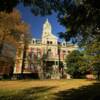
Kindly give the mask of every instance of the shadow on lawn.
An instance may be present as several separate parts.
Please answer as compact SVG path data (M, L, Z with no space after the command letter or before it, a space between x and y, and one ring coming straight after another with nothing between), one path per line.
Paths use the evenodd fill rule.
M53 88L55 87L32 87L34 88L30 88L23 90L16 91L16 93L12 93L11 95L0 95L0 100L48 100L48 93L50 92L47 92Z
M72 89L63 91L59 91L61 92L55 94L57 98L54 100L100 100L100 82L96 83L92 84L94 85L84 86L83 86L77 89Z
M100 82L97 82L91 85L79 87L78 89L69 89L68 91L68 89L64 91L61 91L57 93L54 93L50 92L50 90L55 89L57 88L55 87L34 87L22 90L14 91L15 92L8 95L7 96L7 91L5 96L4 94L1 95L0 93L0 100L100 100Z

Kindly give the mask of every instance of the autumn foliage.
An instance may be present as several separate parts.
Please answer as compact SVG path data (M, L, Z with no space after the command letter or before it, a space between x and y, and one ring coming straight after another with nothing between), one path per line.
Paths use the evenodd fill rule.
M22 21L20 13L16 10L14 9L11 13L1 12L0 13L0 70L1 70L0 72L3 72L8 73L4 70L7 70L8 72L10 71L9 66L15 66L13 65L15 60L16 54L17 49L19 45L19 41L21 41L22 37L22 35L23 37L24 35L23 40L26 40L26 36L27 38L29 34L29 26L25 23Z

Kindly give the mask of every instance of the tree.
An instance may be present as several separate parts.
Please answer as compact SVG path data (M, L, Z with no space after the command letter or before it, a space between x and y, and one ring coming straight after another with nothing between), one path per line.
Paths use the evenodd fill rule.
M85 75L86 71L87 72L88 67L87 64L88 66L86 59L85 60L84 56L80 51L76 50L74 51L73 51L67 56L66 60L67 68L67 72L73 76L74 78L79 77L81 77L81 75Z
M64 26L66 28L66 32L64 33L61 32L60 35L61 37L65 38L66 41L69 41L71 39L73 43L79 42L78 43L83 49L87 50L88 54L85 55L89 58L86 60L90 63L89 67L91 67L90 69L92 69L93 66L93 68L98 74L98 78L99 76L99 61L100 57L99 59L100 51L99 53L100 37L100 23L99 25L100 21L99 19L100 15L100 1L96 0L65 0L65 4L64 4L62 9L58 15L58 17L60 24Z
M95 39L95 40L91 42L91 43L86 46L86 53L89 58L88 57L89 63L89 64L92 68L94 73L95 72L97 76L97 79L100 79L99 75L100 77L100 41L97 39Z
M18 42L22 40L21 39L22 35L24 35L24 40L25 42L23 43L28 43L25 41L29 41L27 39L29 35L28 30L29 32L29 28L28 25L23 22L22 22L20 14L17 10L14 9L13 12L9 13L4 12L0 12L0 67L3 66L5 66L10 65L7 67L14 66L15 59L16 53L16 49L17 51L18 46L20 46ZM5 68L4 70L6 70Z
M100 2L97 0L1 0L0 5L0 11L8 11L8 12L12 11L14 7L16 7L19 3L23 3L24 6L28 6L33 13L33 14L38 15L45 15L53 13L54 11L57 12L58 16L58 20L62 26L66 27L66 32L64 33L61 32L61 37L63 37L67 40L74 38L72 42L81 41L83 40L84 44L86 39L89 43L91 40L91 38L95 38L95 36L99 36L100 31L97 30L100 30L100 24L99 26L100 20L99 21L100 13L100 6L99 8Z
M13 12L9 14L4 12L0 12L0 33L1 31L0 36L0 52L2 52L3 44L3 43L11 41L10 42L10 44L15 44L13 45L18 44L15 42L18 42L21 38L22 33L23 35L27 35L27 32L29 28L28 25L21 21L21 17L19 12L17 10L13 10ZM12 37L11 39L9 38Z
M57 7L60 5L61 1L62 0L1 0L0 5L0 11L2 11L11 12L13 9L14 8L20 3L21 3L25 6L28 6L32 12L33 14L38 15L42 15L51 14L53 10L54 11L57 11Z
M61 31L61 36L65 38L66 40L67 41L71 39L73 39L73 42L79 41L78 42L82 41L80 42L84 43L88 43L94 39L94 38L99 37L100 39L100 34L99 36L100 30L99 32L100 28L100 23L99 25L100 21L99 19L100 15L100 6L99 8L100 2L97 0L64 0L66 1L64 5L63 6L63 7L58 16L59 22L67 29L65 33L62 33ZM63 13L62 11L63 9Z
M29 30L28 25L21 21L21 17L19 12L17 10L13 10L13 12L8 14L9 13L1 12L0 13L0 43L1 41L0 49L1 47L0 51L0 53L2 48L2 44L4 41L8 41L7 38L12 37L13 37L13 39L11 43L13 43L17 44L15 43L16 41L20 40L20 38L21 34L25 34L23 35L27 34L27 32L28 28ZM14 41L15 39L15 42Z
M92 37L96 35L99 35L98 30L100 30L100 24L99 26L100 20L99 21L100 13L100 6L99 8L100 2L97 0L1 0L0 5L0 11L8 11L8 12L12 11L14 7L16 7L19 3L23 3L24 6L28 6L33 13L33 14L38 15L45 15L53 13L54 11L57 12L58 16L58 21L67 29L66 32L61 34L61 36L65 37L66 40L70 40L69 39L74 37L75 40L79 39L79 37L85 37L81 39L84 40L90 39L92 33Z
M62 26L63 25L66 29L66 32L61 32L60 35L61 37L65 38L66 41L69 41L71 39L73 43L77 42L83 46L85 47L97 38L98 38L98 42L100 42L100 24L100 1L98 0L1 0L0 3L0 11L4 11L11 12L15 6L16 7L19 3L23 3L24 5L29 7L33 14L38 15L45 15L53 13L54 11L57 12L58 17L57 15L58 20ZM99 59L98 57L97 55L97 59ZM97 41L96 43L98 44Z

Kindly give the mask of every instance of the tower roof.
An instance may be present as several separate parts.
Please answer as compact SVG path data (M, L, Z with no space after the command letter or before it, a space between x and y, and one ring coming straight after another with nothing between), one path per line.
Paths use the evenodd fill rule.
M48 17L45 22L45 24L47 24L51 25L48 19Z
M46 22L49 22L47 17Z

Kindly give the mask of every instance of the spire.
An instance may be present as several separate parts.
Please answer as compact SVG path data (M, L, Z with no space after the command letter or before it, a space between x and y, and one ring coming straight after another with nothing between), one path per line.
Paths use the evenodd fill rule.
M51 25L48 19L49 18L47 18L43 26L43 33L47 33L51 34L51 32L52 28L51 30Z
M47 23L49 23L48 18L46 20Z
M48 17L45 22L45 24L50 24L49 19L48 21Z
M47 18L44 23L43 26L42 39L42 43L47 43L48 37L50 39L51 38L55 38L56 40L56 38L52 33L52 27L48 19L49 18Z

